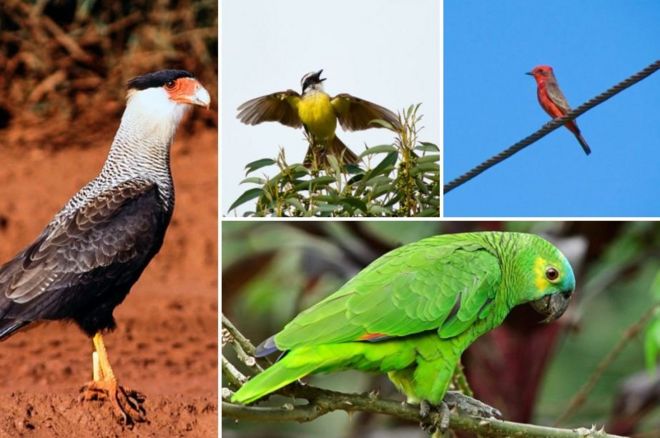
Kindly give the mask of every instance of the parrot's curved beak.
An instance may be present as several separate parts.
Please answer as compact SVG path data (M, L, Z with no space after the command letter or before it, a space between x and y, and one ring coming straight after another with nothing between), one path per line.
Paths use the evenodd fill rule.
M561 317L568 307L572 291L568 291L545 296L535 301L530 302L531 306L540 314L547 317L542 322L547 323L551 322Z

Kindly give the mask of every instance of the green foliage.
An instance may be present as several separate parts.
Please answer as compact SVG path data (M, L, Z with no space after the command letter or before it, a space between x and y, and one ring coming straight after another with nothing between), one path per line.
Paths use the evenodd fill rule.
M375 146L367 149L360 156L361 162L357 165L341 166L335 156L328 155L329 166L318 166L313 163L310 168L297 164L288 164L283 149L276 159L260 159L246 165L246 178L240 183L258 185L244 192L231 206L229 211L253 199L257 199L255 211L246 212L246 216L328 217L335 216L439 216L440 201L439 150L437 145L417 140L418 130L417 125L422 117L418 114L419 104L410 107L400 115L403 128L399 133L381 119L373 122L396 132L397 136L393 144ZM274 165L279 172L271 178L252 175L255 171Z
M654 282L651 289L651 293L655 308L655 314L648 326L645 335L645 340L644 344L645 348L646 365L649 372L654 373L656 368L656 364L660 353L660 270L655 278Z

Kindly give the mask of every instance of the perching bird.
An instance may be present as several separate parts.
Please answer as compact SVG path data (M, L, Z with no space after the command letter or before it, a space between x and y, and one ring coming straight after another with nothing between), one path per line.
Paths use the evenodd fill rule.
M335 134L337 122L347 131L361 130L384 126L371 123L375 118L389 123L396 131L401 129L398 117L388 109L368 101L343 93L331 98L324 90L322 82L327 79L320 77L323 70L304 75L301 80L302 95L293 90L274 93L249 100L238 107L238 119L245 124L254 125L264 122L273 121L295 128L303 127L313 141L306 154L304 164L308 167L327 164L327 153L333 154L344 163L356 163L359 159Z
M113 309L122 302L149 262L161 247L174 208L174 189L170 169L170 145L181 118L191 105L209 107L210 95L189 72L180 70L163 70L136 77L128 82L127 105L105 163L99 175L80 190L55 216L36 240L10 261L0 267L0 341L19 330L40 321L57 320L73 320L93 341L93 381L87 384L81 399L109 399L118 415L128 424L145 419L144 396L119 386L108 360L101 333L115 328Z
M298 315L279 332L258 346L256 356L261 357L280 350L282 356L274 365L247 381L231 398L232 402L245 404L253 402L309 374L347 369L385 373L410 402L438 404L442 402L463 351L480 336L502 323L512 307L528 302L550 322L565 312L575 287L575 278L569 262L558 249L538 236L519 233L483 232L435 236L395 249L373 262L333 294Z
M566 99L560 89L554 75L552 67L542 65L534 68L531 72L527 72L526 74L533 76L537 84L537 97L540 104L545 111L553 118L558 118L567 114L571 109ZM581 133L574 119L565 123L565 125L574 135L587 155L591 154L591 150Z

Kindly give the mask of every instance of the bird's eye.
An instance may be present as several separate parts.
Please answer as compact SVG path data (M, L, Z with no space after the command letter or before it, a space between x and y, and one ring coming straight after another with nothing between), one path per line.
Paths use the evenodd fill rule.
M559 275L559 271L556 269L552 267L548 267L545 273L546 277L549 281L554 281L558 279Z
M172 80L166 83L165 87L169 89L173 89L175 86L175 82L176 81Z

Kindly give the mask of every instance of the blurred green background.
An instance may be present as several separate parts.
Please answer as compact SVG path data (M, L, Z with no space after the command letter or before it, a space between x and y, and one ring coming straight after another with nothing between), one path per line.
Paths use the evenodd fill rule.
M578 283L576 293L567 313L554 324L541 325L527 306L521 306L509 315L503 326L483 337L470 348L463 358L469 380L478 397L503 411L507 419L550 425L557 419L603 358L623 336L627 328L639 320L655 303L652 291L653 280L660 269L660 222L381 222L229 222L222 223L222 311L255 344L281 329L294 315L331 293L375 258L396 247L435 234L484 230L523 231L542 235L560 248L573 263ZM660 379L645 368L644 331L626 341L622 351L608 367L583 405L572 411L562 427L605 425L608 432L626 435L660 436ZM224 436L259 437L351 437L424 436L417 425L404 423L384 416L336 412L309 423L254 423L223 420ZM312 376L311 383L324 388L350 392L361 392L378 389L382 397L404 400L384 377L354 372ZM225 348L223 354L236 364L230 348ZM269 404L291 401L276 395Z

